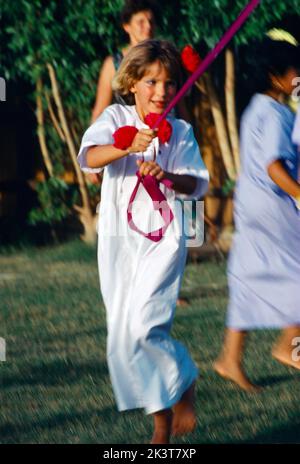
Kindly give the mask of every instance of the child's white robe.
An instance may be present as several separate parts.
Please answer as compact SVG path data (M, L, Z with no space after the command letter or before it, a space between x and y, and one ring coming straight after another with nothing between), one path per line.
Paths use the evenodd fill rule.
M186 389L190 386L197 376L198 371L184 346L170 337L170 331L186 259L185 238L179 233L180 213L172 202L175 198L175 191L160 186L173 210L175 217L162 240L156 243L129 229L126 212L130 197L136 183L137 159L141 159L141 154L131 154L106 166L102 183L98 230L98 258L101 290L106 308L108 329L107 350L108 364L113 387L119 410L144 408L148 414L170 407L178 401ZM147 152L145 159L153 159L153 148L159 149L156 160L164 170L177 174L185 174L197 177L197 188L192 195L176 195L185 200L201 198L207 189L209 176L202 159L190 124L172 117L169 119L173 128L173 133L169 143L162 144L158 147L157 138ZM134 106L124 106L116 104L108 107L84 135L78 157L81 168L88 172L100 172L102 169L91 169L87 167L85 157L88 146L114 144L112 134L119 128L126 125L133 125L139 129L148 127L139 118ZM136 215L134 219L146 232L160 228L160 216L153 212L152 202L141 186L137 200Z

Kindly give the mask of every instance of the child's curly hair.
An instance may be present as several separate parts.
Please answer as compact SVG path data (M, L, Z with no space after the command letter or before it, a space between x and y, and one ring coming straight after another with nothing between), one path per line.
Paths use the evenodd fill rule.
M130 90L136 82L138 82L146 73L150 65L158 61L166 70L170 78L174 79L177 85L177 89L181 85L183 72L180 54L175 47L170 42L163 40L155 40L151 39L142 42L131 48L128 53L122 61L121 65L113 80L112 85L114 91L123 98L127 104L134 104L134 96Z

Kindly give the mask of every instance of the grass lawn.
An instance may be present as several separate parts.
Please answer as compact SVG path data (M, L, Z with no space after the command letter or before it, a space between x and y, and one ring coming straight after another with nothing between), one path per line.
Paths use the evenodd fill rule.
M106 328L104 307L100 299L95 249L76 241L54 247L38 249L6 250L0 254L0 336L6 339L6 362L0 362L0 387L1 397L0 420L0 443L148 443L153 421L141 411L118 413L115 406L106 364L105 353ZM261 394L252 395L241 392L234 385L219 378L210 367L221 346L227 298L225 263L212 258L197 264L188 263L181 294L191 299L190 307L178 307L172 335L183 341L190 350L201 371L197 392L197 403L199 423L197 431L176 443L251 443L300 442L300 374L275 362L270 356L271 345L277 335L276 331L253 332L249 340L245 363L250 379L266 387Z

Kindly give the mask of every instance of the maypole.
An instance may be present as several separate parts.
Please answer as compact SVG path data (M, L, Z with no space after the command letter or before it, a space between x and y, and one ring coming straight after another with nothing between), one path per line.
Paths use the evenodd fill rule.
M188 79L169 104L163 113L158 119L153 128L157 128L162 121L175 106L178 102L187 92L190 88L195 82L208 68L230 41L246 21L260 2L260 0L251 0L248 4L242 11L238 17L226 32L217 44L208 54L191 76Z

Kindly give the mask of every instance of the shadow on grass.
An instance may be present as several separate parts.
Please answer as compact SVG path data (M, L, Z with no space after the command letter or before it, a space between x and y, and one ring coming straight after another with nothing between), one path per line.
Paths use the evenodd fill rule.
M287 375L279 375L260 377L255 379L251 378L249 379L256 385L264 389L267 389L271 387L291 380L291 375L285 374ZM217 374L213 371L212 373L215 379L217 379L225 385L229 385L235 389L236 391L246 395L260 395L260 392L256 393L250 393L243 391L240 387L230 380L224 379Z
M265 388L265 387L269 387L283 383L291 380L291 375L285 374L287 375L280 375L268 376L259 378L257 384L262 387Z
M18 370L18 375L3 376L1 384L1 388L6 388L17 387L27 385L37 385L50 386L70 384L79 381L79 379L88 375L95 379L96 377L103 379L104 376L108 376L108 372L106 364L96 360L82 363L57 359L51 362L45 363L35 364L24 366Z
M96 415L99 422L99 428L104 418L107 423L113 425L115 420L116 412L115 407L104 407L103 409L91 411L66 413L67 412L61 412L50 417L46 417L45 419L24 421L22 424L16 424L9 422L4 423L0 428L1 443L25 443L27 440L21 435L26 435L36 429L39 430L46 430L58 428L65 426L69 423L69 425L74 424L74 422L86 423L90 423L93 417Z
M279 443L283 444L294 443L300 443L300 421L298 418L295 423L281 426L270 430L266 432L256 435L252 440L248 440L242 443L247 444L272 444Z

